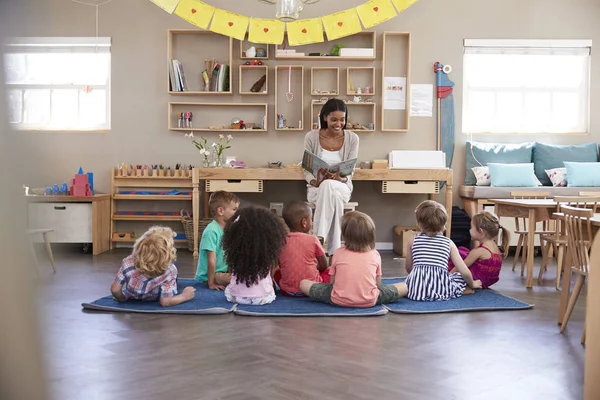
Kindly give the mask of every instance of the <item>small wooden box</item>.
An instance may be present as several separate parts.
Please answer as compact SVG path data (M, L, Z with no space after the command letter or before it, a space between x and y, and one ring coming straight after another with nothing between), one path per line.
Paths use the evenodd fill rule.
M404 193L427 194L435 194L439 193L439 181L382 181L382 193Z
M263 192L263 180L206 180L205 187L205 192L215 192L221 190L236 193L246 192L261 193Z
M415 226L394 226L393 248L394 252L395 252L402 257L406 257L408 248L408 241L415 236L418 232L418 228Z

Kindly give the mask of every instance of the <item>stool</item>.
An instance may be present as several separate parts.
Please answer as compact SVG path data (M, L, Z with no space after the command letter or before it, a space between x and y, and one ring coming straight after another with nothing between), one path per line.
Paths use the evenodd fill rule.
M345 203L343 207L344 211L356 211L356 207L358 207L358 202L347 202L349 203ZM314 210L316 207L317 206L313 203L307 202L310 207Z
M44 241L45 247L49 257L50 263L55 274L56 271L54 259L50 243L47 235L49 232L53 232L53 229L30 229L25 231L25 235L29 236L41 233ZM38 260L35 251L32 240L31 239L30 244L33 257L37 267L39 265ZM38 273L39 275L39 269L37 269Z

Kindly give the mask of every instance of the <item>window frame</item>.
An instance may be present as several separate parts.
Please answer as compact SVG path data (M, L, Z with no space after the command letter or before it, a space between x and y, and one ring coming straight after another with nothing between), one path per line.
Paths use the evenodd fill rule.
M591 60L592 40L564 39L464 39L463 48L463 90L462 113L462 133L466 135L556 135L590 134L591 124ZM469 120L468 114L469 97L472 91L469 85L469 63L465 61L468 54L475 54L479 51L484 54L496 54L501 53L520 54L557 55L565 54L582 55L587 55L587 72L583 76L584 80L581 87L585 87L585 97L581 99L585 102L580 109L582 115L579 122L586 127L583 131L524 131L520 132L492 131L483 131L475 129L466 129L470 126L464 122ZM489 87L489 91L497 92L540 93L540 88L511 88ZM556 88L549 88L550 93L557 93L562 90Z
M96 90L105 90L106 94L105 100L106 122L101 124L82 125L69 127L57 127L51 124L15 123L10 123L11 127L19 131L30 132L77 132L108 133L112 130L111 111L112 56L111 49L111 37L12 37L5 42L4 54L35 53L51 54L56 53L83 53L87 54L94 53L107 53L107 77L106 84L59 84L37 83L13 83L5 82L5 89L7 93L12 90L23 90L23 96L26 90L50 90L50 99L53 89L70 89L78 91L78 103L82 92L87 89ZM26 112L23 105L22 112ZM52 101L49 108L52 109Z

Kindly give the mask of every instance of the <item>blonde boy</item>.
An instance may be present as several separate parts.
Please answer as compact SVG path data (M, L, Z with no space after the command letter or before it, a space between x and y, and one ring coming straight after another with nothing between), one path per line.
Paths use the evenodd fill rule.
M222 244L222 240L226 223L233 216L237 210L240 202L238 197L232 193L224 191L217 191L210 196L209 203L209 208L214 220L207 226L203 232L200 244L200 254L196 274L194 279L208 283L209 289L222 290L229 284L231 277L224 259Z

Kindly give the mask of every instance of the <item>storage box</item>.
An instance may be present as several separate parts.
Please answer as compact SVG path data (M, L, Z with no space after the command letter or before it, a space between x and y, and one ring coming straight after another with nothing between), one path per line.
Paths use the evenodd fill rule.
M438 168L442 169L446 168L445 154L441 151L426 151L404 150L395 150L390 152L389 157L390 169L434 169Z
M205 192L214 192L222 190L234 193L248 192L261 193L263 192L263 180L235 180L232 179L228 180L206 180L205 185Z
M373 162L371 166L372 169L388 169L389 165L387 160L383 160L375 159L377 160L373 160Z
M407 251L408 241L412 238L419 232L417 226L398 226L400 225L394 227L393 249L396 253L402 257L407 257Z
M341 48L339 52L339 55L343 57L373 57L374 55L374 49L372 48Z

